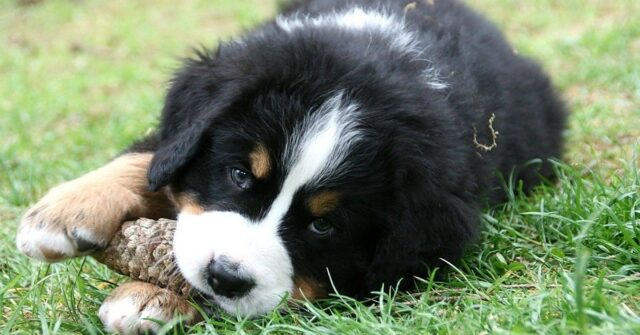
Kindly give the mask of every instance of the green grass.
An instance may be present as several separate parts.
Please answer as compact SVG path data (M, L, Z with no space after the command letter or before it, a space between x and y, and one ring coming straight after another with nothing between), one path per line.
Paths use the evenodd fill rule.
M564 163L557 166L561 178L555 187L542 187L526 198L514 192L511 202L485 212L482 243L468 251L464 260L451 268L444 281L426 280L419 294L383 294L370 306L343 297L252 320L229 317L203 323L189 331L195 333L371 333L384 334L449 333L457 334L496 333L599 333L622 334L640 333L640 50L640 1L560 0L474 0L470 3L496 21L521 53L537 58L551 75L572 109ZM51 187L99 166L155 125L167 79L181 57L191 55L191 46L212 45L274 14L271 0L197 1L139 0L135 1L1 1L0 7L0 333L104 333L95 312L113 284L123 280L89 258L53 265L36 265L18 253L14 245L15 231L21 214Z

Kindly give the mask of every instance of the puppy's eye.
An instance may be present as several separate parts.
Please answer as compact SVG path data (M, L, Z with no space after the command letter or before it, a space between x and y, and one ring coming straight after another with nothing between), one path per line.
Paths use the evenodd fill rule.
M237 168L230 168L230 178L234 184L235 184L241 189L245 190L251 187L253 182L253 176L248 172L244 170Z
M312 222L308 227L309 230L315 234L322 236L326 236L331 234L334 230L334 226L326 219L322 218L319 218Z

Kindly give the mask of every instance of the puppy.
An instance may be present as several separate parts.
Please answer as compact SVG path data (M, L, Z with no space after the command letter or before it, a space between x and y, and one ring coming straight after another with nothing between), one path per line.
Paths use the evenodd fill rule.
M206 299L230 313L251 317L274 309L284 297L315 299L325 297L335 288L340 293L363 298L384 284L412 288L413 278L427 276L429 269L457 260L479 231L479 206L504 201L503 177L521 181L525 191L554 176L548 158L560 157L566 112L548 79L535 63L518 55L494 26L456 0L308 0L292 3L275 20L213 50L201 51L177 72L167 93L159 129L98 170L56 187L26 213L17 234L17 247L28 256L50 262L84 255L106 246L124 219L135 217L176 217L178 221L174 244L175 256L182 274ZM156 327L146 317L167 320L178 314L193 315L192 307L170 293L148 284L130 283L116 290L99 311L107 329L127 332Z

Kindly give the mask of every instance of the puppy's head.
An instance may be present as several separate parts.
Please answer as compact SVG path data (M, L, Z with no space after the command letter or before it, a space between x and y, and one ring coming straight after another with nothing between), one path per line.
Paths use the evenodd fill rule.
M473 212L460 198L448 191L457 177L450 169L433 163L449 161L439 141L448 137L446 125L438 116L427 122L416 116L416 112L436 110L437 103L426 101L419 86L396 87L381 74L373 79L370 69L355 70L338 64L330 57L321 58L316 65L310 55L302 61L269 44L256 48L277 53L256 53L244 46L236 53L233 45L215 55L201 55L178 74L167 97L161 127L162 142L155 154L149 172L150 187L156 189L167 185L179 209L174 245L175 256L183 274L193 286L210 297L227 312L253 316L271 310L286 296L314 299L326 296L335 289L344 294L360 295L378 289L382 283L394 284L398 279L422 274L441 257L457 258L462 244L469 238ZM261 62L259 54L267 55Z

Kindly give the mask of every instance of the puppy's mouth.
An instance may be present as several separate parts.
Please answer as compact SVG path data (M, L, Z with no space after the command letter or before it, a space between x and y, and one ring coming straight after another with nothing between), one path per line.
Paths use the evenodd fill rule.
M210 315L215 316L227 314L245 317L255 317L266 314L278 308L285 298L291 296L292 292L287 283L283 283L277 278L271 278L266 271L262 271L263 276L249 276L247 272L243 270L228 269L231 274L209 266L203 268L194 276L190 276L181 269L179 270L191 286L191 296L197 304L203 308ZM216 276L212 276L212 272L216 272Z
M240 302L241 298L242 300L245 296L247 300L250 300L250 295L248 294L242 297L232 297L232 298L220 295L214 294L210 296L213 302L218 306L226 310L227 312L232 313L238 313L235 311L230 311L225 309L226 306L232 306L236 305Z
M207 292L203 292L198 289L201 294L202 298L206 301L214 315L223 311L228 314L246 317L257 317L268 313L276 309L286 294L278 295L266 296L257 289L253 289L241 296L234 296L230 297L214 293Z

